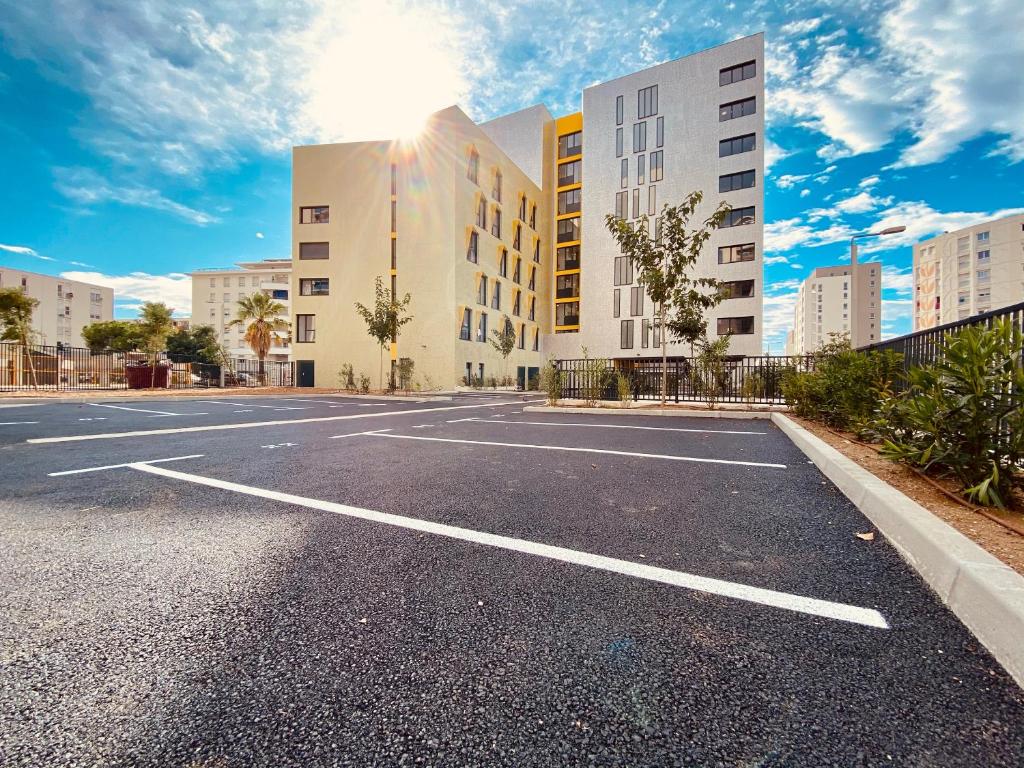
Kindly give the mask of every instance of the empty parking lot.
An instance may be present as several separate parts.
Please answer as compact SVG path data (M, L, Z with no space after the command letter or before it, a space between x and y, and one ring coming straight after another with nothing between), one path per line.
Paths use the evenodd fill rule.
M416 403L344 397L250 397L27 405L0 409L4 601L2 745L5 765L311 765L1019 765L1024 751L1024 700L1013 682L883 540L860 540L869 523L769 421L591 416L525 412L523 397L498 395Z

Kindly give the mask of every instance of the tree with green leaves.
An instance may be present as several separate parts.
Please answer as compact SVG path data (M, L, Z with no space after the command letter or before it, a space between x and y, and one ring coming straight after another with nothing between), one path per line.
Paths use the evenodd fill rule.
M704 198L700 190L690 193L682 203L675 206L665 205L656 221L653 236L650 230L648 217L644 215L632 223L610 214L605 217L606 227L613 236L624 256L628 257L640 284L657 307L662 355L662 374L661 401L664 406L667 393L667 335L692 344L705 336L707 328L706 312L721 301L719 282L713 278L690 276L713 230L719 227L731 209L724 201L698 226L690 227L690 222Z
M401 328L412 320L412 317L405 314L411 301L411 295L406 293L401 301L397 301L389 288L385 287L382 277L378 276L375 281L375 302L372 310L359 302L354 303L356 310L366 323L369 335L377 342L380 348L380 384L383 391L383 352L386 345L397 342Z
M150 358L151 376L151 389L155 388L155 377L159 354L164 350L168 337L174 330L172 318L173 310L161 302L145 302L141 308L139 326L141 333L141 346Z
M220 361L220 348L215 329L208 325L200 325L190 328L181 328L172 333L167 339L166 345L168 356L173 362L197 362L210 365L217 365Z
M36 341L37 333L32 326L34 309L39 305L39 301L16 288L0 289L0 340L17 342L23 348L26 354L33 388L37 390L38 384L31 345Z
M91 353L96 354L111 351L124 353L134 351L142 345L142 331L140 325L136 322L121 320L93 322L82 329L82 336Z
M264 292L257 292L237 300L236 318L227 325L232 326L241 326L245 328L244 340L252 351L257 356L259 368L258 372L260 384L265 384L265 359L272 345L275 332L289 330L289 322L280 316L287 312L287 308Z
M490 345L502 356L504 375L508 373L507 359L515 348L517 338L514 326L509 318L505 317L504 322L500 328L496 328L492 330L492 337L489 341Z

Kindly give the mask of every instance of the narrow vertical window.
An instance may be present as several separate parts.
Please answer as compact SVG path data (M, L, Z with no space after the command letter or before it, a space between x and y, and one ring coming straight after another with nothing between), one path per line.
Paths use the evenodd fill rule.
M397 194L397 164L392 163L390 167L391 191L392 196Z
M472 146L469 151L467 163L467 178L474 183L478 183L479 169L479 154Z
M613 318L620 318L621 298L621 290L617 288L613 290Z
M656 121L656 147L663 147L664 141L664 117L658 117Z
M478 234L475 230L470 233L469 243L467 249L467 260L474 263L478 263Z
M616 128L616 157L622 157L624 149L623 132L623 128Z
M534 329L533 334L533 340L532 351L539 351L539 329Z
M656 203L656 185L651 185L648 190L648 215L653 216L657 213Z
M632 218L637 218L640 214L640 191L638 188L634 188L633 192L632 213Z
M621 95L616 98L616 125L622 125L624 118L624 97Z
M628 158L624 158L621 160L620 175L620 187L624 189L628 188Z
M622 320L620 323L621 332L620 347L622 349L633 349L634 321L632 320Z
M637 159L637 184L645 184L645 155L639 155Z
M391 201L391 232L393 233L397 232L397 201Z

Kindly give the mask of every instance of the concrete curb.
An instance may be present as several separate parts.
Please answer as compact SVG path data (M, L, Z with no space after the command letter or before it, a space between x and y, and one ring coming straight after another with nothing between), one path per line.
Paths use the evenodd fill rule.
M917 571L941 599L1024 689L1024 578L948 524L783 414L774 412L771 419L860 510L896 548L904 559Z
M418 403L451 401L453 397L444 395L430 396L357 395L342 393L319 393L309 394L297 393L284 395L280 393L268 394L256 392L236 392L220 394L218 389L212 388L207 390L161 398L157 395L135 397L129 396L103 397L103 393L91 393L73 397L35 398L0 398L0 407L11 407L29 405L74 404L93 402L115 403L120 402L143 402L157 400L162 402L195 399L206 400L218 397L235 398L257 397L268 398L294 397L299 398L321 398L326 397L356 399L369 399Z
M684 410L655 408L647 409L625 408L608 408L565 406L525 406L523 412L554 413L583 414L607 416L651 416L674 417L716 418L737 419L756 419L767 420L772 418L772 412L764 411Z

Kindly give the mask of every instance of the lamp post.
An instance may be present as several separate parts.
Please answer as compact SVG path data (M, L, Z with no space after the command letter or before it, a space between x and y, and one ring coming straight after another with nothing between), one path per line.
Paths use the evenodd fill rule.
M856 349L862 345L859 330L859 295L857 287L857 254L857 239L903 233L907 227L900 225L886 228L880 231L855 233L850 239L851 274L850 279L850 317L851 321L850 330L850 336L851 346ZM881 306L881 296L879 290L879 309ZM881 275L879 275L879 285L881 285Z

